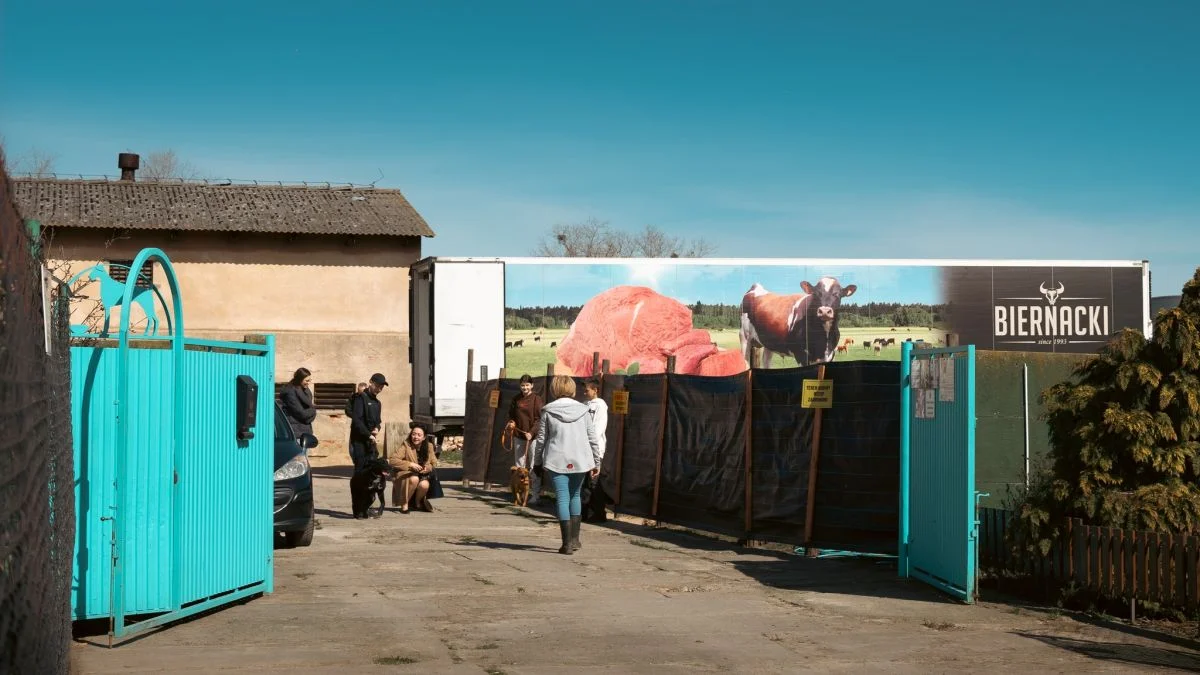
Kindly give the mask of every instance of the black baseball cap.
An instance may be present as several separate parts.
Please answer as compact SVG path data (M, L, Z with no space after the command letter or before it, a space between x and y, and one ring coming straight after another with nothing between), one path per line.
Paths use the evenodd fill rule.
M380 373L374 373L370 378L370 382L376 384L383 386L388 386L388 383L384 375Z

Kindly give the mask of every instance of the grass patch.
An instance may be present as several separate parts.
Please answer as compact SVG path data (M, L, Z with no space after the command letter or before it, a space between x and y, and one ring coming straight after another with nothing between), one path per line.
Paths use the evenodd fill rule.
M643 539L634 538L628 541L633 545L650 549L667 551L672 550L670 547Z
M517 587L517 592L520 593L525 593L526 591L527 590L523 587Z
M837 361L898 361L900 354L899 343L910 337L914 340L923 339L933 344L945 336L945 331L935 330L929 327L900 327L893 330L891 326L875 327L851 327L842 325L840 329L842 338L853 338L856 342L837 357ZM530 329L505 329L505 342L524 339L523 347L511 347L505 349L507 372L509 377L514 379L525 373L535 376L545 375L547 364L557 362L557 350L549 347L551 342L561 343L567 333L566 328L544 330L541 341L533 342L535 331ZM711 338L720 349L740 350L739 330L732 328L721 330L709 329ZM875 338L896 338L897 344L885 348L877 355L873 349L862 347ZM772 368L788 368L796 366L795 359L777 356L772 361Z
M923 626L932 630L941 631L953 630L953 629L957 628L956 624L950 622L925 620Z
M460 537L458 543L463 544L471 544L477 542L477 538L473 536L469 535L465 535Z
M379 657L374 659L374 663L377 665L406 665L418 663L419 659L406 656L390 656L388 657Z
M486 675L506 675L505 671L499 668L491 667L485 670Z
M461 466L462 462L462 452L459 450L449 450L443 451L439 459L439 464Z
M479 575L475 575L473 578L478 582L484 585L489 586L495 585L495 582Z
M477 649L482 650L493 650L501 648L497 643L488 643L478 647Z
M308 572L293 573L295 574L293 576L302 580L305 580L314 575L314 573Z

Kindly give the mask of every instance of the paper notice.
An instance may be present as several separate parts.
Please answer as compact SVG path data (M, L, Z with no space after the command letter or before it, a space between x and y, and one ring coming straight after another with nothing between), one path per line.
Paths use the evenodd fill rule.
M912 360L910 376L911 385L914 390L921 390L925 389L925 373L927 369L927 361L923 359L918 358Z
M941 359L938 377L939 400L943 402L955 402L955 367L953 355L948 357Z
M935 411L935 394L933 390L926 389L916 390L914 415L916 419L934 419Z

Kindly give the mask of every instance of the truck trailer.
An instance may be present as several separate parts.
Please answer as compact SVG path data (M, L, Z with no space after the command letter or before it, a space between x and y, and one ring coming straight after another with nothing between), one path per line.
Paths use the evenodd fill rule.
M462 428L467 378L497 377L503 367L508 377L554 373L589 377L603 363L612 373L663 373L669 359L678 374L729 375L754 367L782 368L838 360L899 360L900 341L939 345L974 344L978 350L1037 352L1094 353L1123 329L1152 333L1149 261L872 259L428 257L410 269L410 361L412 368L411 420L450 432Z

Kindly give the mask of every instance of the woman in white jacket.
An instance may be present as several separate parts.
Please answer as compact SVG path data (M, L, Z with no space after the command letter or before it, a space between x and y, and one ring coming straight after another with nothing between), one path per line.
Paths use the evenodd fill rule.
M570 377L560 375L553 378L550 388L552 401L546 404L542 409L535 450L535 473L546 472L555 491L562 544L558 552L568 555L581 548L579 536L582 509L580 495L584 477L590 473L594 477L598 474L602 451L588 406L574 399L576 388L574 380Z

